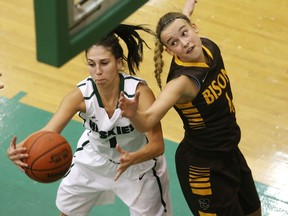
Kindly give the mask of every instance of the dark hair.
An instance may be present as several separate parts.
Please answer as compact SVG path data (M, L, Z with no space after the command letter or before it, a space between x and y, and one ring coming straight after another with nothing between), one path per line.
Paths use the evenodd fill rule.
M186 20L189 24L191 24L190 20L187 16L182 13L178 12L169 12L160 18L157 25L156 30L155 50L154 51L154 63L155 67L154 72L155 78L160 89L162 89L161 75L163 70L164 62L162 58L162 54L164 50L163 46L164 46L163 42L162 42L160 37L163 30L172 22L177 19L182 19Z
M143 43L149 48L147 44L140 36L137 31L140 30L148 33L154 35L153 31L141 25L133 25L121 24L112 31L104 38L98 42L93 45L103 46L109 49L115 57L116 59L121 58L127 62L130 74L135 76L137 70L139 70L139 66L143 59ZM125 43L128 49L128 53L126 57L122 48L119 41L120 37ZM91 47L84 51L87 57L87 53Z

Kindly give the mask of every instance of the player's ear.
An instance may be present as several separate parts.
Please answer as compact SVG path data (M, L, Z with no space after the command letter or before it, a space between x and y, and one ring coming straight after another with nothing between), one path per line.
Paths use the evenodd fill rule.
M164 49L169 55L174 56L174 52L168 48L166 46Z
M117 67L118 71L123 71L124 70L123 65L124 67L123 60L122 58L118 58L117 61Z
M199 30L196 24L194 23L191 24L193 30L197 33L199 33Z

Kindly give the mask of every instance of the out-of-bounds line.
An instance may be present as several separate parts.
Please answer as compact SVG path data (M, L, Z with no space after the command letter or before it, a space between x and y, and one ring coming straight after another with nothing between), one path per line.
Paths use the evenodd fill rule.
M27 95L27 93L23 91L20 91L20 92L16 94L16 95L11 98L12 99L18 101Z

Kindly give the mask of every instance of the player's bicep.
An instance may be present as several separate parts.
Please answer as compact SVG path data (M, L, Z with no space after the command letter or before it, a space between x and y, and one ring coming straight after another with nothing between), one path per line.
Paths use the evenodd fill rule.
M176 85L180 84L173 81L175 80L170 81L172 82L167 83L163 90L160 93L156 100L153 104L150 109L150 113L157 113L157 114L160 118L161 119L165 116L167 112L171 109L181 96L181 91L180 91L178 86Z
M199 91L199 86L194 79L189 77L185 75L182 75L172 80L167 84L162 92L166 96L168 105L174 104L172 106L177 103L181 103L181 99L182 100L186 98L190 98L191 101L196 97Z
M140 83L139 83L137 87L137 91L141 92L140 93L139 102L138 107L139 111L146 111L152 105L155 100L155 97L152 91L146 84Z
M164 150L164 143L162 129L160 121L160 119L150 130L146 132L146 135L149 141L149 146L151 154L156 154L157 156L163 154ZM145 111L151 107L155 100L155 97L151 89L146 85L141 84L138 88L137 90L140 91L139 106L139 110L144 111Z
M53 116L47 124L43 129L43 130L47 130L54 131L60 133L65 127L68 123L78 111L85 111L85 106L84 102L83 97L79 89L75 89L72 91L64 97L57 110Z

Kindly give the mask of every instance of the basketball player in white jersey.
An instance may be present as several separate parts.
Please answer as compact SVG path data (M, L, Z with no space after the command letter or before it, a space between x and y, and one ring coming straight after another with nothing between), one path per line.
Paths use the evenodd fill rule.
M139 26L134 26L121 24L104 39L86 50L86 57L90 76L83 80L64 98L55 114L42 130L53 131L60 133L77 112L82 119L85 129L78 142L77 149L74 155L73 162L70 169L60 184L57 195L56 204L62 216L87 216L94 206L113 203L116 194L128 207L131 216L168 216L172 215L169 187L169 181L165 159L163 155L164 149L163 136L160 123L147 133L141 133L134 129L129 119L121 116L121 111L118 106L118 100L121 91L125 92L126 97L134 98L136 90L141 92L140 105L141 109L146 110L155 100L153 93L144 81L134 76L142 60L144 40L138 35L137 30L151 33L149 29ZM14 137L7 152L10 159L21 169L28 165L19 160L28 156L22 146L23 141L16 145L16 138ZM119 42L119 37L126 43L128 52L126 57ZM125 62L127 62L129 74L123 72Z

